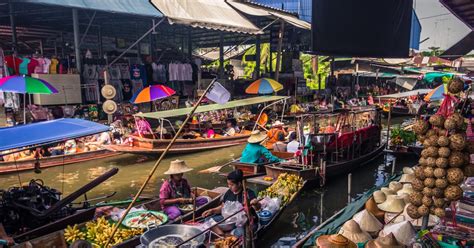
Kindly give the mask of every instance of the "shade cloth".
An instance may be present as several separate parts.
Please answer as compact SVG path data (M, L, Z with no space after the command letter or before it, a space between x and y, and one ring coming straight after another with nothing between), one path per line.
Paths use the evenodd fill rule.
M223 0L176 0L172 1L168 0L151 0L151 3L162 13L166 16L171 24L180 24L195 27L220 30L234 32L238 32L254 34L258 34L263 33L258 27L253 24Z
M421 95L429 93L433 89L417 89L419 90L415 90L399 93L386 95L378 96L376 97L383 99L394 99L406 97L415 96L419 94Z
M109 130L109 127L104 125L89 121L78 119L63 118L54 120L30 124L4 128L0 128L0 151L25 147L30 146L50 143L55 142L65 141L69 139L81 137L103 132Z
M195 113L199 113L211 111L224 109L228 109L256 104L267 102L276 101L284 99L289 97L281 96L262 96L258 97L250 98L227 102L226 104L213 104L200 106L196 109ZM189 114L193 107L189 108L183 108L172 110L154 112L146 113L141 113L134 115L141 117L159 119L185 115Z

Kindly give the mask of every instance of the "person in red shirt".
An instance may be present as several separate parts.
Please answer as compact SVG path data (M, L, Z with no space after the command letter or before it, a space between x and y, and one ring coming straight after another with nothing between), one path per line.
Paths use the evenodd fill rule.
M19 74L19 66L23 61L23 60L17 57L12 55L7 55L9 56L5 56L5 63L7 67L10 71L12 75L17 74Z

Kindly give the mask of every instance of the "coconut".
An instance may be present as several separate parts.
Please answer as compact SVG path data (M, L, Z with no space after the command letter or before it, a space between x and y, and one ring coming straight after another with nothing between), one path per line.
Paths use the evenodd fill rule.
M432 196L435 197L439 198L444 197L444 191L442 189L438 188L437 189L436 187L432 189Z
M411 192L413 193L409 194L409 202L414 205L417 206L417 207L422 205L423 194L419 192Z
M438 128L437 134L438 132L438 136L447 136L448 132L446 129L442 128L440 128L439 130Z
M436 159L436 167L442 168L446 168L448 165L448 159L443 157L440 157Z
M434 157L428 157L426 160L426 166L429 167L436 167L436 158Z
M447 174L446 178L449 184L460 184L464 179L464 175L463 171L459 168L451 168L447 170Z
M420 179L423 180L427 177L424 176L424 167L416 167L415 170L415 177Z
M444 124L444 128L447 130L455 130L457 128L457 124L455 119L453 118L448 117L445 121Z
M445 202L444 198L440 198L436 197L433 199L433 203L435 207L439 207L440 208L444 207L446 202Z
M418 214L421 216L425 216L429 214L429 208L427 206L423 205L422 205L420 206L419 206L417 210L418 210Z
M464 160L464 156L461 152L455 151L454 153L453 151L449 157L449 166L454 167L461 167L463 166L465 162Z
M437 217L441 218L445 217L446 214L444 209L442 208L435 208L434 213Z
M416 136L418 141L421 143L423 143L425 141L426 137L425 135L418 135Z
M433 204L433 200L432 198L425 195L426 196L423 196L422 200L422 204L428 207L431 207Z
M466 177L474 177L474 165L470 164L470 165L464 167L464 173Z
M422 120L417 120L413 126L413 131L418 135L422 135L426 133L429 127L429 124L426 122Z
M430 147L427 148L429 158L430 157L437 157L438 155L438 148L436 147L432 147L434 146Z
M443 168L436 168L435 170L434 168L434 173L433 173L436 178L444 178L442 177L446 176L446 170ZM428 167L426 168L430 168L432 167Z
M409 203L406 208L407 214L413 219L417 219L421 217L421 216L418 212L418 207L414 205Z
M436 178L435 183L436 188L444 189L448 186L448 182L447 179L437 179Z
M452 201L456 201L460 199L462 195L463 192L461 188L457 185L450 185L445 189L444 193L447 200Z
M437 144L442 147L445 147L449 145L449 138L446 136L439 136L438 141L437 139Z
M427 148L424 148L421 152L421 158L425 158L429 157L429 152Z
M461 114L456 112L451 115L451 119L452 118L455 120L457 128L460 129L463 127L464 123L464 118Z
M434 215L435 208L436 207L432 206L430 207L429 208L430 211L429 212L430 215Z
M453 150L458 151L462 151L464 148L466 144L466 140L464 135L457 133L459 134L454 134L450 136L450 148Z
M424 196L428 196L429 197L433 196L433 192L432 188L426 187L424 187L422 191L422 193Z
M439 157L448 158L450 156L451 150L447 147L440 147L438 150L438 155ZM426 152L426 157L428 157L428 152Z
M449 82L448 85L448 91L453 94L457 94L461 92L464 88L464 83L459 78L455 78Z
M434 115L433 115L429 118L429 122L434 126L438 127L442 127L444 124L445 119L442 115L436 114Z
M426 166L426 158L422 157L421 156L418 162L420 166Z
M437 131L434 129L428 129L428 130L425 135L426 137L427 138L428 138L434 135L437 135Z
M424 185L423 180L416 178L412 181L412 188L416 191L422 191L424 187Z
M433 146L431 141L430 138L426 138L423 143L423 147L427 147L426 148Z
M433 135L428 138L429 140L430 146L436 146L437 148L438 144L438 140L439 136L437 135Z
M431 178L427 178L422 182L424 182L424 186L427 187L431 188L435 187L435 179L430 177Z
M468 141L470 142L467 142L465 149L467 152L467 153L471 154L474 154L474 142Z
M425 177L429 178L430 177L434 177L434 168L432 167L425 167L423 171Z

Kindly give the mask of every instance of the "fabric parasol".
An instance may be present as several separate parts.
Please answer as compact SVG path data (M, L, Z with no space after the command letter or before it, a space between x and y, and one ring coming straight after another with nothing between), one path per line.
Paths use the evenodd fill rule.
M444 94L448 92L447 89L447 84L441 84L441 85L437 87L427 94L424 98L425 101L434 101L441 100L444 98Z
M30 94L54 94L58 93L58 90L54 88L51 84L41 79L34 78L25 76L8 76L0 79L0 91L17 93Z
M150 102L159 99L165 98L175 94L176 92L172 89L166 86L162 85L151 85L141 90L131 101L131 102L136 104L141 103Z
M270 94L276 92L283 89L283 85L276 81L272 79L268 78L262 78L255 81L247 87L246 91L244 91L248 94Z

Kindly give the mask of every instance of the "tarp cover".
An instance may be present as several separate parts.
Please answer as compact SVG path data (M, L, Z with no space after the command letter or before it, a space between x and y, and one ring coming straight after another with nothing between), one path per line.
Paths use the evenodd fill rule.
M73 8L89 9L94 10L116 13L128 14L145 16L162 17L163 15L157 10L153 6L148 0L14 0L14 2L21 2L43 4L54 5Z
M303 247L311 247L315 246L315 243L318 237L322 235L328 235L337 233L340 228L345 222L349 220L358 212L364 207L366 201L371 197L373 192L381 188L387 186L390 182L395 180L399 180L400 175L396 175L391 177L381 185L372 188L362 195L357 199L351 203L346 206L339 214L336 218L329 222L318 227L319 229L314 232L304 244Z
M267 102L282 100L288 97L282 96L260 96L258 97L250 98L232 101L228 102L225 104L213 104L200 106L196 109L195 113L199 113L218 110L224 109L228 109L256 104ZM136 114L135 116L158 119L173 117L186 115L190 113L192 109L192 107L188 108L181 108L179 109L162 111L146 113Z
M406 97L415 96L419 94L421 95L429 93L433 89L417 89L419 90L414 90L400 93L378 96L376 97L383 99L394 99Z
M224 31L248 33L253 34L258 34L262 33L259 28L253 24L223 0L176 0L172 1L168 0L151 0L151 3L161 12L167 17L171 24L175 23L178 24L188 25L195 27L220 30Z
M103 132L109 130L109 127L104 125L93 122L80 119L76 119L62 118L64 119L59 119L12 127L0 128L0 151L11 149L21 148L36 145L64 141L69 139L81 137Z

